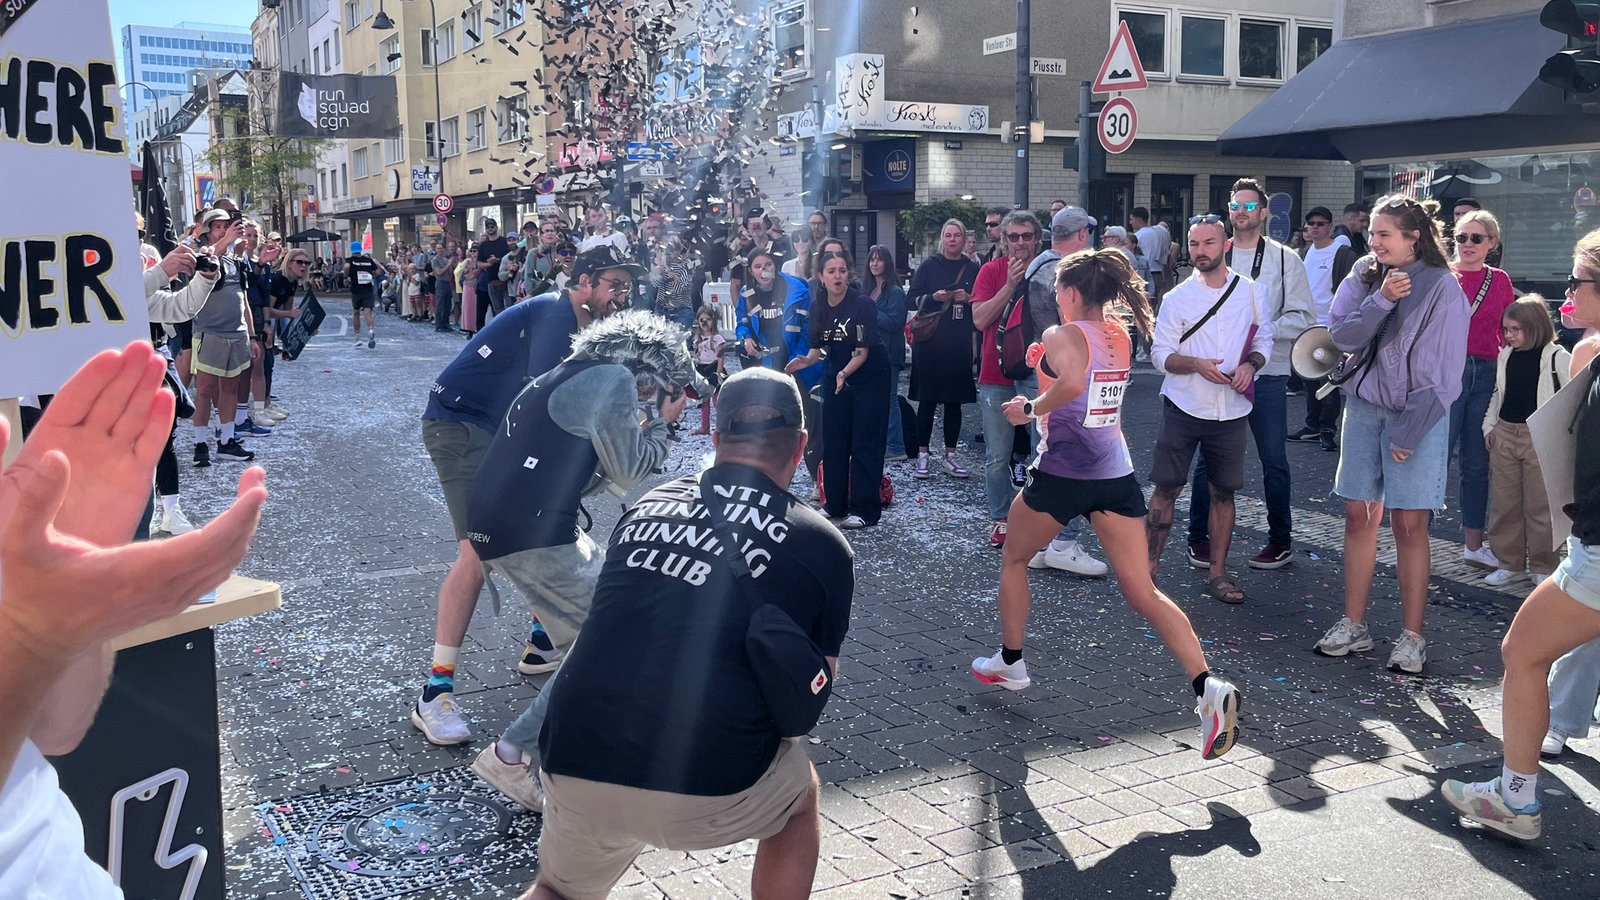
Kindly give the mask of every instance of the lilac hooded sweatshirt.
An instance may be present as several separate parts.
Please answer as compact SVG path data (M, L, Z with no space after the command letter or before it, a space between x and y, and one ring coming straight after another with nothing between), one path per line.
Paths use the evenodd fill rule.
M1419 260L1400 268L1411 277L1411 293L1398 302L1398 311L1384 333L1373 364L1343 383L1342 389L1382 408L1400 414L1389 434L1392 447L1411 452L1446 414L1460 393L1467 339L1470 306L1456 278L1447 268L1433 267ZM1364 360L1367 346L1396 305L1381 294L1381 278L1369 289L1358 275L1375 263L1370 255L1358 261L1338 288L1330 310L1331 337L1339 348Z

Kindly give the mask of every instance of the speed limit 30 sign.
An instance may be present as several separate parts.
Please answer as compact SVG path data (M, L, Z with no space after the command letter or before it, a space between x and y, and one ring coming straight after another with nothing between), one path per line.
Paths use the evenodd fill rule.
M1129 149L1133 143L1137 132L1137 115L1133 102L1123 97L1117 97L1108 102L1099 114L1098 121L1099 142L1109 154L1119 154Z
M447 214L453 210L453 199L450 195L443 193L439 193L434 196L432 200L433 207L438 214Z

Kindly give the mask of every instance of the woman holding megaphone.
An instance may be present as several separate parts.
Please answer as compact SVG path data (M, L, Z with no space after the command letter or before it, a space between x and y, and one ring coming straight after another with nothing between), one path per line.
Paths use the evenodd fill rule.
M1373 212L1369 256L1360 259L1338 289L1329 315L1332 339L1351 358L1345 363L1341 387L1347 395L1334 491L1346 501L1345 547L1345 614L1314 647L1321 654L1337 657L1374 648L1365 619L1375 570L1377 535L1385 507L1389 508L1397 550L1403 625L1388 662L1390 668L1419 675L1427 656L1422 631L1431 566L1427 528L1430 512L1443 506L1448 465L1448 412L1460 391L1468 328L1468 303L1444 256L1435 202L1398 197L1379 201Z

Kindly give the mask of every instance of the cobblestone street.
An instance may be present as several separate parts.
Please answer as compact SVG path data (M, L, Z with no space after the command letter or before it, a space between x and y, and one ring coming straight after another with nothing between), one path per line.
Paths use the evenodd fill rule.
M1258 467L1248 468L1232 558L1249 602L1229 607L1204 597L1204 574L1184 564L1180 534L1169 545L1159 582L1190 614L1215 669L1244 693L1240 745L1219 761L1201 759L1189 681L1143 621L1124 607L1112 581L1036 572L1028 656L1034 687L1014 694L976 683L967 666L997 647L997 553L987 548L982 479L913 481L909 462L889 464L898 494L879 527L849 534L858 556L856 606L834 697L808 748L823 781L823 845L816 886L822 898L1171 896L1314 897L1594 896L1600 741L1575 741L1542 781L1546 838L1529 846L1466 829L1433 793L1442 773L1477 778L1499 762L1499 642L1520 595L1488 588L1461 562L1453 512L1436 517L1427 676L1405 677L1383 668L1400 616L1392 568L1380 565L1371 616L1378 647L1370 654L1328 660L1309 648L1340 613L1342 504L1330 495L1335 454L1293 444L1296 562L1273 573L1243 567L1265 538ZM312 884L287 862L301 837L268 826L368 785L472 778L465 765L536 693L540 681L515 672L528 620L513 591L499 619L482 603L457 672L458 695L479 740L459 748L431 747L406 718L429 661L435 594L455 551L438 485L418 434L426 387L463 341L381 315L378 349L354 348L336 314L299 361L278 363L276 391L294 414L271 436L251 441L272 493L259 536L240 573L282 583L283 609L217 629L231 896L391 897L381 877L326 871ZM748 896L753 842L712 852L644 854L616 896L691 898ZM413 896L513 897L533 879L536 817L519 816L511 834L481 852L440 861L447 882ZM1143 364L1124 408L1137 471L1144 481L1158 421L1158 376ZM184 504L192 516L209 519L231 495L237 468L183 471ZM694 470L711 448L707 437L685 437L661 478ZM603 543L622 506L605 494L588 503ZM981 469L982 445L962 446L969 466ZM979 423L969 406L965 435Z

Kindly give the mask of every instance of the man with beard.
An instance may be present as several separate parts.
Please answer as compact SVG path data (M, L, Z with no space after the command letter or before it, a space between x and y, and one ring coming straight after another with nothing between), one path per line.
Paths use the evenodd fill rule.
M1206 593L1222 602L1236 604L1245 601L1245 594L1226 573L1226 557L1235 519L1235 492L1242 486L1245 440L1255 378L1272 356L1274 332L1267 297L1248 279L1230 271L1224 261L1227 238L1222 217L1214 214L1191 218L1188 242L1194 272L1166 296L1156 321L1151 360L1157 370L1167 373L1161 391L1163 399L1162 429L1154 452L1151 478L1154 488L1146 523L1152 573L1159 569L1160 556L1171 531L1175 502L1187 482L1197 446L1205 453L1211 496L1210 527L1210 576Z

